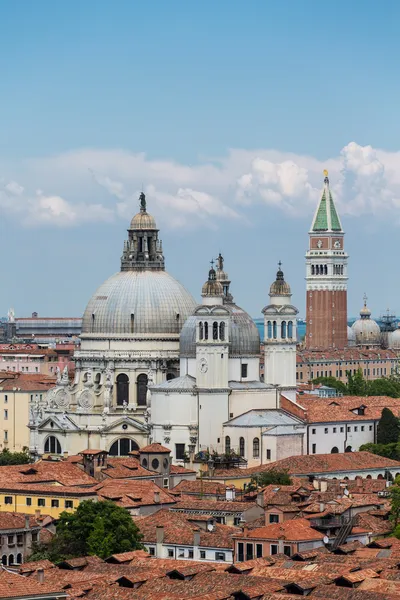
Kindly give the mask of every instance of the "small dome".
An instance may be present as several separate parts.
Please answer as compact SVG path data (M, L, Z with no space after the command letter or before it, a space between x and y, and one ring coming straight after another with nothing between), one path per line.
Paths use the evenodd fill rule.
M291 296L291 289L288 283L284 279L284 274L281 268L281 263L279 263L279 269L278 269L275 282L272 283L269 294L271 296Z
M348 346L355 346L356 344L356 338L355 333L351 327L347 326L347 336Z
M400 323L398 327L395 331L389 333L388 340L389 344L389 348L393 349L398 350L400 349Z
M260 356L260 338L258 329L250 315L241 308L234 304L225 303L224 308L230 312L229 351L229 356ZM197 316L190 316L182 328L180 338L180 353L182 357L194 358L196 355L196 332Z
M379 345L381 340L381 333L380 328L376 321L370 318L361 317L361 318L355 321L352 326L352 331L354 332L357 345Z
M157 230L156 222L152 215L151 215L145 211L141 211L134 216L131 221L130 226L130 230Z
M216 278L216 271L212 267L209 272L209 278L205 283L202 288L202 297L222 297L224 293L223 288L220 282Z

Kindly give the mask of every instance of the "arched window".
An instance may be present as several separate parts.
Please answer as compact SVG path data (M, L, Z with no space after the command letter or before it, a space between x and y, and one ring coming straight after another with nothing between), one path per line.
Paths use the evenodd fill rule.
M7 555L2 555L2 564L6 566L8 561L7 559Z
M352 452L352 446L350 445L346 447L345 450L346 453Z
M231 450L231 440L229 436L226 436L225 439L225 452L226 454L230 454Z
M204 339L207 340L208 340L208 322L205 322L204 325Z
M225 339L225 323L223 322L221 322L219 328L220 331L218 332L220 333L219 337L221 341L224 341Z
M217 322L213 322L213 340L218 340L218 324Z
M370 474L366 476L366 479L372 479L372 477Z
M290 321L288 323L288 329L287 334L289 339L292 339L293 337L293 323L294 322Z
M14 563L14 555L12 554L10 554L8 558L8 565L13 565Z
M123 373L118 375L116 379L117 389L117 405L123 406L125 401L129 405L129 377Z
M135 450L139 450L138 444L133 440L129 438L120 438L114 442L110 448L109 455L114 456L127 456L130 452Z
M254 438L253 441L253 458L259 458L260 452L260 443L259 438Z
M281 338L284 339L286 338L286 321L282 321L281 326Z
M50 454L62 454L61 447L59 440L54 436L50 436L46 439L44 447L44 452Z
M327 270L327 265L324 265L324 273L326 276L328 271Z
M271 339L272 337L272 325L271 321L268 321L267 326L268 338Z
M147 402L146 399L147 395L148 383L148 376L145 374L140 374L137 379L137 405L140 406L146 406Z
M379 474L377 477L377 479L381 480L385 478L384 477L382 474Z
M19 553L18 552L16 560L17 564L22 564L23 560L22 559L22 555L23 554Z
M202 340L203 340L204 335L204 331L203 322L200 322L199 325L199 339Z
M240 437L239 444L239 453L241 457L244 457L245 455L245 441L243 437Z
M338 453L339 451L337 447L333 447L331 450L331 453Z
M316 275L319 275L319 267L317 264L315 268Z
M315 268L313 264L311 267L311 274L314 275L315 273Z
M273 338L276 339L277 337L277 325L276 321L273 321Z

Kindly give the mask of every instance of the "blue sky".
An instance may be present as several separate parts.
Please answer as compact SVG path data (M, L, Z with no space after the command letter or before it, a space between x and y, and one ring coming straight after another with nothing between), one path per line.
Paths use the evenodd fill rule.
M4 0L0 2L0 208L1 270L0 315L13 305L19 317L36 310L43 315L79 315L96 287L118 268L126 228L137 207L137 195L142 186L161 230L168 269L198 298L211 258L221 251L225 256L235 300L256 317L268 300L268 290L280 258L301 314L305 306L304 260L309 226L322 182L322 169L327 167L345 230L350 259L349 314L357 314L365 290L375 316L389 307L400 313L398 270L400 191L399 117L400 81L398 74L400 4L396 1L341 1L329 3L281 1L145 2L86 0L19 2Z

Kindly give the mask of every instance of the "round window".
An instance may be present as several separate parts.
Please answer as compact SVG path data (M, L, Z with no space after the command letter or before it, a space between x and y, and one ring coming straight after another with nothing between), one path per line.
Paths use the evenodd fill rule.
M122 429L125 430L129 429L128 428L128 426L126 423L122 425Z
M163 466L165 470L168 466L168 460L166 457L163 462Z
M155 471L159 466L159 460L156 458L155 457L152 461L152 467Z
M148 466L148 462L146 458L143 458L142 461L142 466L146 468Z

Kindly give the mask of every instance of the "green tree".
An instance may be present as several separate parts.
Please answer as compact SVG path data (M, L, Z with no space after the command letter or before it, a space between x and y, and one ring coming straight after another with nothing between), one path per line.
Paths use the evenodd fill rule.
M47 547L42 544L35 545L32 550L33 559L47 558L55 563L68 558L90 555L96 555L104 559L111 554L125 552L143 548L141 542L142 536L128 511L110 501L83 501L74 513L61 513L58 524L56 534Z
M399 477L396 477L394 484L391 486L390 490L391 506L390 519L395 527L394 534L396 537L400 538L400 528L399 524L400 516L400 494Z
M254 475L251 479L251 481L247 489L252 489L263 488L270 484L281 485L291 485L292 481L290 477L287 472L283 470L271 469L271 470Z
M361 451L367 451L377 455L396 460L398 460L400 456L400 448L398 444L394 443L386 444L382 444L368 443L363 445L358 449Z
M347 376L348 381L347 384L347 394L357 396L364 396L368 395L368 385L366 381L363 377L361 369L358 369L354 375L348 371Z
M368 396L387 396L395 398L400 398L400 383L397 379L393 377L387 378L381 378L373 380L368 383Z
M382 411L381 417L377 427L377 444L386 444L397 443L399 436L400 431L399 428L399 421L394 415L391 410L385 407Z
M3 449L0 453L0 466L19 465L24 464L28 464L33 462L32 458L29 453L27 448L24 448L22 452L11 452L7 449Z
M314 385L315 384L319 384L330 387L334 388L338 391L344 394L348 393L347 392L347 389L346 384L339 380L334 377L319 377L313 380Z

